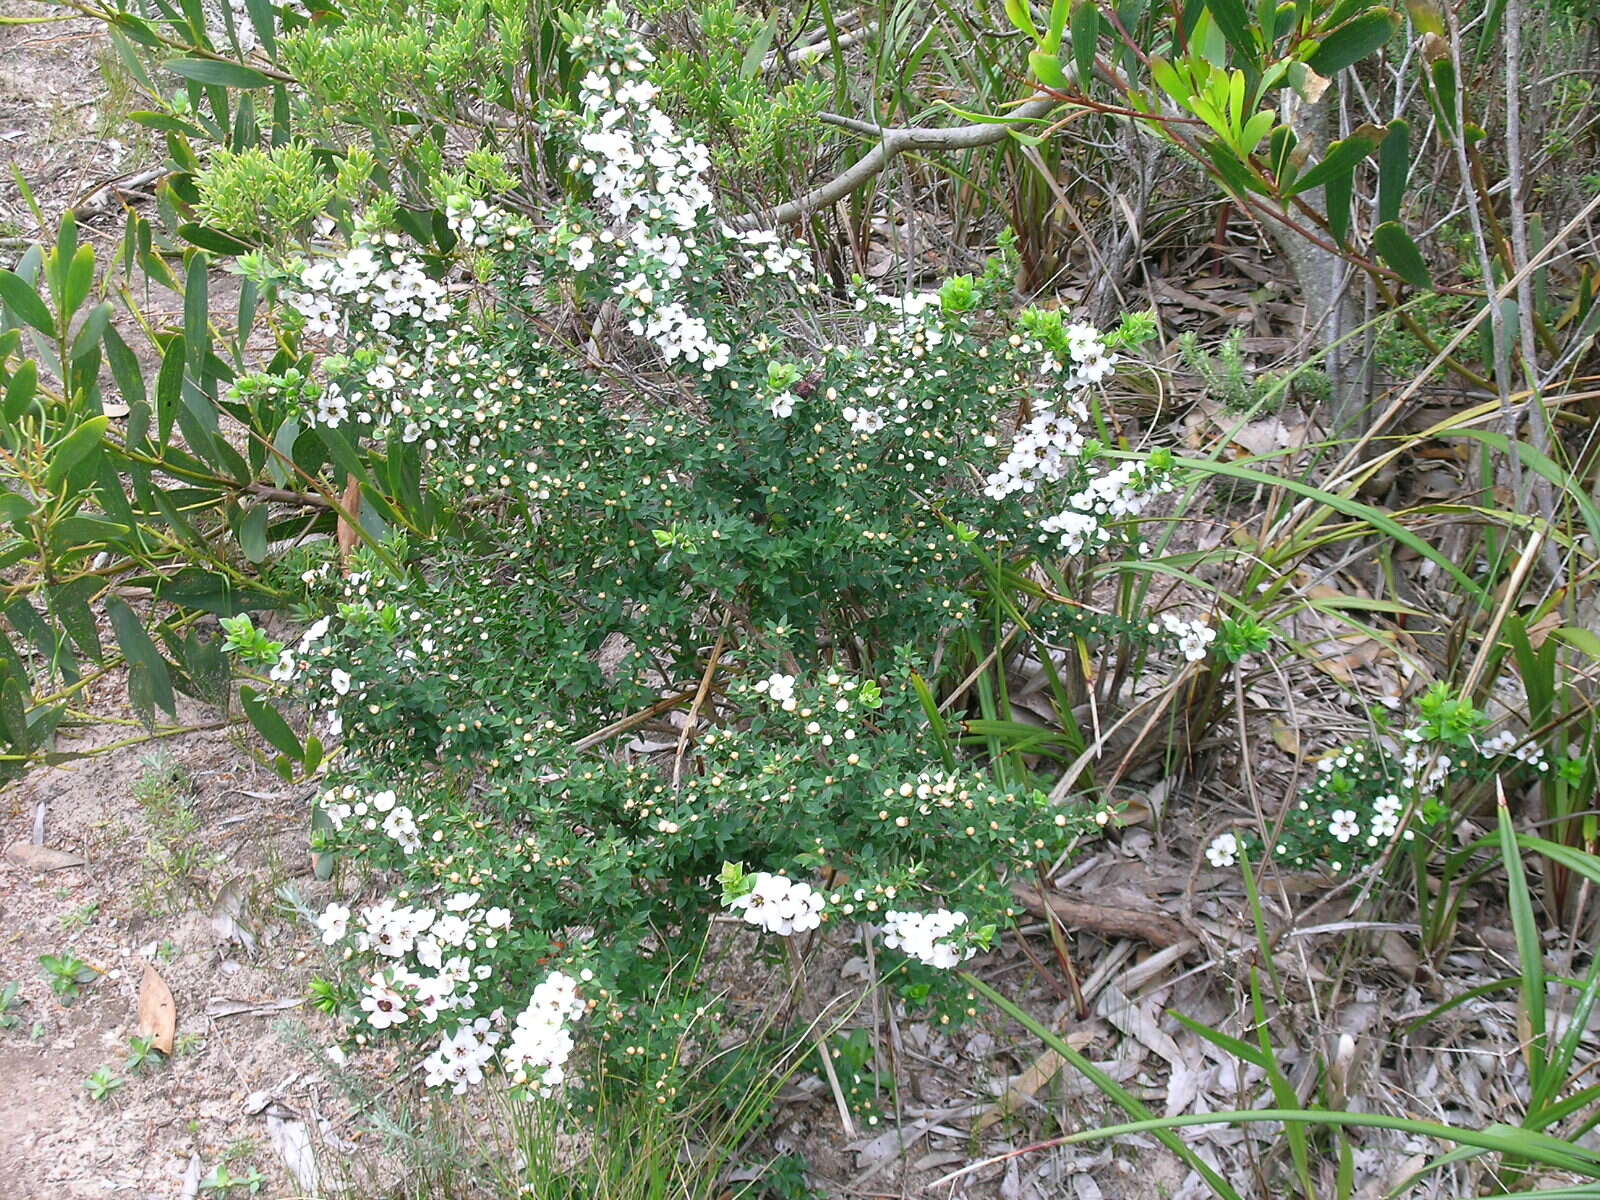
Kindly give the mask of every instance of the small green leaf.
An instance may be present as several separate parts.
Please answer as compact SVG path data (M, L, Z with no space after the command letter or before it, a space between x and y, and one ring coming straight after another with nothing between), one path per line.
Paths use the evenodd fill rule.
M1403 279L1417 288L1428 289L1432 287L1431 275L1420 251L1413 239L1397 222L1391 221L1378 226L1372 233L1372 245L1384 263Z

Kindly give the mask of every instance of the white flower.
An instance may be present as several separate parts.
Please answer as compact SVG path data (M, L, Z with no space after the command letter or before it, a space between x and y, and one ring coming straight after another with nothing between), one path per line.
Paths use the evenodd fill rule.
M1360 834L1360 827L1356 819L1357 815L1354 811L1341 809L1332 811L1328 832L1341 843L1345 843Z
M297 667L294 651L286 648L280 654L278 661L269 671L269 675L272 680L280 682L286 682L292 679L296 673Z
M1236 865L1239 846L1236 836L1231 833L1224 833L1215 838L1206 849L1206 857L1212 866L1222 868Z
M792 415L796 404L796 398L791 392L783 392L773 398L770 402L770 412L773 417L779 419L785 419Z
M770 699L780 704L794 697L795 676L775 673L754 686L756 691L765 692Z
M353 682L349 673L335 667L330 674L330 683L334 691L340 695L347 695Z
M381 1030L403 1022L407 1019L403 997L391 987L383 975L375 975L362 996L360 1006L367 1014L367 1021L375 1028Z
M484 914L484 922L490 929L505 929L510 926L512 915L509 909L501 907L492 907Z
M334 903L329 905L317 919L316 923L321 933L321 940L326 945L332 945L342 939L347 935L351 910L345 906Z

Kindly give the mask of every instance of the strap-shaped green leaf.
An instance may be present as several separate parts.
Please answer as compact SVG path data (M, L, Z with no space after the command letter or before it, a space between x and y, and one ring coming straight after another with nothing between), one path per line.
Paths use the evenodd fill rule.
M272 79L260 72L236 63L200 58L178 58L165 63L168 69L185 78L199 83L227 88L250 89L269 87Z
M1205 0L1206 8L1234 52L1240 65L1259 69L1259 48L1256 42L1251 19L1243 0Z
M1096 49L1101 30L1101 18L1097 5L1091 0L1081 0L1072 12L1069 28L1070 48L1077 73L1077 88L1086 95L1091 87L1094 76L1094 64Z
M100 447L110 420L102 414L84 421L56 445L50 453L46 479L46 489L52 493L58 492L73 469Z

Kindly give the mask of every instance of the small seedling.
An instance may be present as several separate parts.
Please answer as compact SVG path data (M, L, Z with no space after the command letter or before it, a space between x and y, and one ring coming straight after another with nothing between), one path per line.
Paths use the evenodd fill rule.
M20 1009L23 1002L21 995L21 983L13 980L0 989L0 1029L8 1029L17 1026L21 1019L15 1010Z
M205 1039L201 1034L193 1032L186 1032L178 1035L175 1040L173 1057L178 1057L187 1055L194 1052L203 1047Z
M99 972L70 952L60 955L42 955L39 962L54 994L65 1001L76 999L81 993L81 988L96 979Z
M97 916L100 906L98 902L92 902L62 916L59 920L60 927L65 932L73 932L87 927L93 923Z
M91 1098L98 1102L103 1102L123 1085L123 1080L116 1076L110 1067L102 1065L84 1081L84 1087L89 1091Z
M199 1185L201 1190L219 1193L226 1193L237 1187L246 1188L249 1194L257 1194L266 1181L266 1177L259 1169L252 1167L247 1174L235 1177L225 1164L218 1164L207 1177Z
M161 1061L161 1054L155 1048L155 1037L136 1036L129 1039L129 1054L124 1067L131 1073L136 1073L148 1064Z

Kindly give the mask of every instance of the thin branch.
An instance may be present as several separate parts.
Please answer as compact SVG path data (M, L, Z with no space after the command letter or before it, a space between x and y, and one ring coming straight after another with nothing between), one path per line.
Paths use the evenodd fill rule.
M1041 97L1019 104L1004 121L947 127L886 127L831 113L819 114L823 122L879 139L863 157L835 177L804 195L765 211L748 214L735 220L734 225L742 230L790 224L812 212L836 204L883 170L898 155L909 152L951 152L985 147L1006 139L1014 122L1037 119L1050 111L1057 103L1053 97Z

